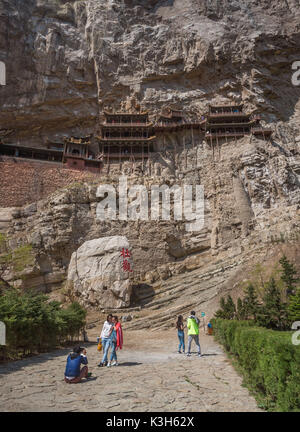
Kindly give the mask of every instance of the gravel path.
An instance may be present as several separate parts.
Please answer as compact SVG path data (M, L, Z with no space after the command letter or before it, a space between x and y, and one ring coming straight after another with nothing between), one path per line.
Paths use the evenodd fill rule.
M125 347L119 354L119 366L108 368L98 368L99 356L95 344L86 344L88 351L89 369L93 374L93 379L74 385L68 385L63 380L65 362L69 349L60 350L0 366L0 411L103 411L107 412L136 411L261 411L247 389L241 386L242 380L234 370L221 348L211 337L204 335L200 336L202 351L205 355L199 359L194 353L190 358L176 353L177 341L174 333L132 331L126 333Z

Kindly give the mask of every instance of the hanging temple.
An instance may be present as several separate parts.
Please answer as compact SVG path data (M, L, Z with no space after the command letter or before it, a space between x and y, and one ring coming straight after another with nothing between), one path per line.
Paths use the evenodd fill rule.
M160 143L164 142L167 135L174 133L182 133L183 148L185 149L187 135L194 148L196 134L201 137L211 146L212 150L230 139L236 139L249 135L258 136L266 140L272 135L272 130L261 126L261 115L244 113L242 104L230 105L210 105L208 112L196 121L187 120L183 112L169 107L163 110L154 123L150 121L148 112L114 112L104 111L100 117L99 130L98 134L81 137L68 137L61 143L48 142L44 148L38 148L5 143L6 139L14 131L0 130L0 156L6 156L55 162L62 164L65 168L88 171L94 173L109 172L110 164L119 164L120 170L124 161L130 161L133 168L137 161L142 164L142 172L147 160L160 151Z

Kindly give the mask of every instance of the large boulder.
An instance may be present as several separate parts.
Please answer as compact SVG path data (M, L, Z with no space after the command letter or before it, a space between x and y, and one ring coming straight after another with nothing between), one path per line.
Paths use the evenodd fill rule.
M68 284L72 286L73 292L78 299L80 303L86 306L97 306L103 308L121 308L129 306L132 289L130 277L130 271L123 270L123 260L129 261L132 270L132 262L130 258L123 258L121 253L123 249L130 250L129 243L126 237L120 236L111 236L87 241L75 252L72 255L68 271Z

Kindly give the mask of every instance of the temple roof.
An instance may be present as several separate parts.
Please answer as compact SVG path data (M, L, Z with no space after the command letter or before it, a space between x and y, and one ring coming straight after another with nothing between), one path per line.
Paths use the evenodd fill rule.
M65 138L65 142L73 144L89 145L92 142L90 142L92 135L85 137L75 137Z

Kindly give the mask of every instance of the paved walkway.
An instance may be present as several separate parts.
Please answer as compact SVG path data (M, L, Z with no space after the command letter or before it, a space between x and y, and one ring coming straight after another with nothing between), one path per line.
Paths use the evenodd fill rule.
M63 380L66 357L70 350L64 349L0 366L0 411L103 411L107 412L136 411L260 411L247 389L241 386L242 380L235 371L220 347L210 336L200 336L204 357L198 358L195 354L189 358L176 352L177 344L176 333L167 333L136 331L126 333L125 347L119 354L119 366L108 368L98 368L99 355L95 344L86 344L88 350L89 368L93 375L93 379L74 385L68 385Z

